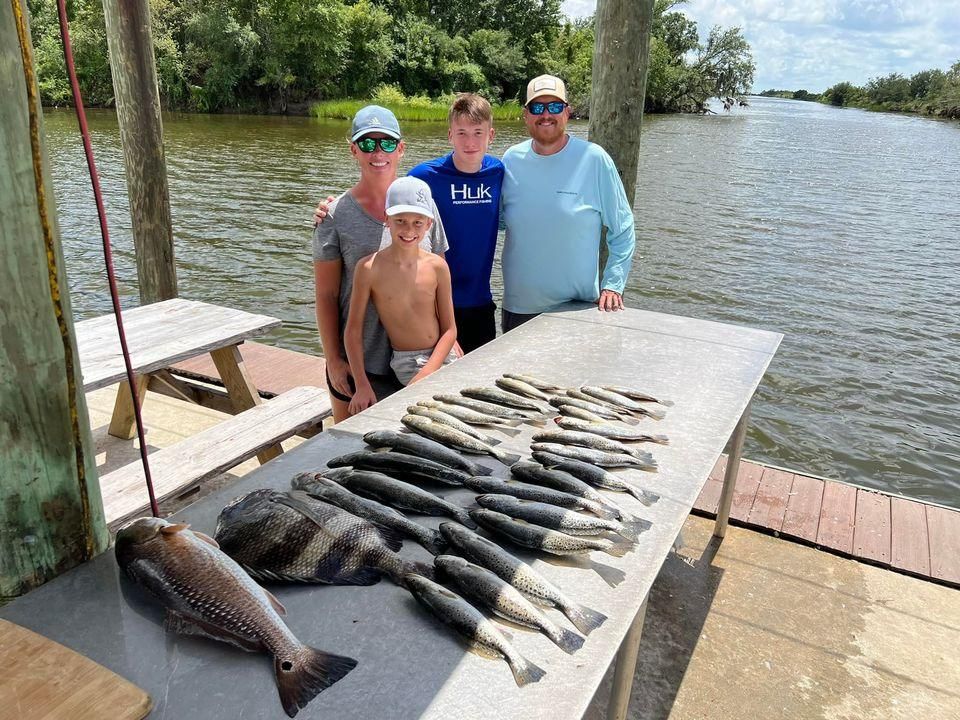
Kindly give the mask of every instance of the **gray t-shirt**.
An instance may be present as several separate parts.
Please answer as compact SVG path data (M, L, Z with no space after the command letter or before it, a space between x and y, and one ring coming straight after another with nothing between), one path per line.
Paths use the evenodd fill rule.
M363 258L390 244L391 238L388 228L365 211L348 191L337 198L330 206L325 220L316 227L313 238L313 256L315 261L341 260L343 262L339 298L340 334L341 344L348 316L356 265ZM362 330L365 368L368 373L382 375L390 373L391 346L373 304L369 302ZM448 244L436 205L434 203L434 223L420 244L423 249L438 254L446 252Z

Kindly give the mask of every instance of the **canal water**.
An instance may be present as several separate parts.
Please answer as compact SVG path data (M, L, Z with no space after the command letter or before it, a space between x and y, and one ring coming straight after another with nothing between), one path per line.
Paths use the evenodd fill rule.
M960 508L960 124L774 99L752 98L750 107L706 116L647 116L644 125L636 207L638 250L625 299L630 306L779 331L786 336L755 401L746 457ZM279 316L284 324L268 341L294 349L317 353L308 218L316 198L349 188L357 174L346 148L347 123L300 118L167 115L164 124L181 295ZM81 318L110 311L95 212L73 114L50 110L45 123L74 308ZM91 124L125 304L136 304L136 277L118 131L112 112L92 112ZM405 167L447 151L444 125L407 123ZM499 124L494 153L525 137L522 124ZM586 124L571 123L574 134L586 134ZM497 265L493 285L502 289Z

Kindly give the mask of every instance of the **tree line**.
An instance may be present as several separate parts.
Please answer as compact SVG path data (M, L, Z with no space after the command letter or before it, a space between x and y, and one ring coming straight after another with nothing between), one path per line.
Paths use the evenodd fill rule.
M521 99L528 79L546 72L565 78L571 103L579 115L588 115L594 41L593 18L570 20L561 15L560 0L476 0L466 3L425 0L150 0L160 98L166 108L198 112L307 112L310 104L322 100L370 97L386 88L407 97L442 98L459 91L480 92L495 102ZM750 48L739 28L713 28L702 42L695 22L677 9L688 0L655 0L646 106L650 112L703 112L709 98L747 93L755 71ZM74 54L85 102L93 106L111 106L113 94L101 0L71 0L68 7ZM64 105L70 102L57 22L55 0L28 0L42 102L47 105Z
M960 60L945 71L938 69L923 70L909 77L896 73L872 78L862 87L849 82L838 83L817 94L802 90L793 91L775 90L763 91L760 95L802 100L817 101L839 107L854 107L879 111L906 112L950 118L960 119Z

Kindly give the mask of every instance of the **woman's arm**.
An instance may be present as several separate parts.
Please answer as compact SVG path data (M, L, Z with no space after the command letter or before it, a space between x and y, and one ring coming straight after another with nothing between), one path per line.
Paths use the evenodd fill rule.
M445 261L438 257L435 265L437 283L436 308L440 334L438 341L428 361L408 383L412 384L428 376L440 368L456 343L457 334L452 297L452 287L449 269Z
M354 378L356 390L351 401L349 408L351 415L358 413L376 402L376 396L370 384L365 371L363 341L362 335L364 319L367 311L370 295L371 273L371 264L375 254L362 259L356 267L347 324L344 335L344 343L351 373Z
M318 261L314 262L315 276L315 299L317 323L330 383L334 389L345 395L351 395L348 381L349 371L348 364L344 361L340 339L339 296L342 271L342 260Z

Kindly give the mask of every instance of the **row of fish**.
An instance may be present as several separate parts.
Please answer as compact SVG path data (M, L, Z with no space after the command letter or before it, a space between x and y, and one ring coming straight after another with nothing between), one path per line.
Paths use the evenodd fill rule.
M582 647L583 637L550 621L536 606L557 607L585 635L605 621L605 615L574 602L522 560L473 531L479 527L512 544L562 556L602 552L618 557L629 550L650 523L633 517L595 488L627 492L649 506L658 496L630 485L605 467L657 468L651 455L626 443L667 443L667 437L638 431L638 416L663 417L641 403L667 403L626 388L599 385L566 390L523 375L503 375L493 388L468 388L411 405L401 421L409 432L378 430L363 436L370 449L334 458L323 472L297 475L290 491L257 490L229 503L220 514L214 539L162 520L143 517L117 534L117 560L128 576L156 595L167 609L167 630L211 637L274 656L280 701L290 718L318 693L356 666L354 659L318 651L298 642L280 618L283 606L254 581L370 585L384 576L410 591L416 599L463 635L478 654L505 658L519 686L540 679L545 671L521 656L504 636L471 602L511 621L538 629L569 654ZM501 443L493 433L516 434L523 423L542 428L533 436L532 463L496 447ZM468 510L418 485L423 483L471 489L479 507ZM407 561L398 554L404 538L413 539L435 556L432 565ZM514 479L494 478L490 469L471 460L467 455L488 454L508 466ZM435 530L414 521L398 510L449 518ZM558 428L547 431L551 418Z

